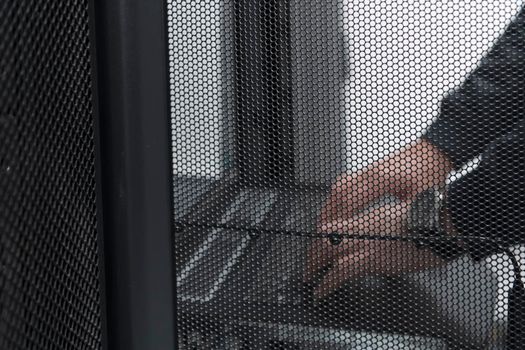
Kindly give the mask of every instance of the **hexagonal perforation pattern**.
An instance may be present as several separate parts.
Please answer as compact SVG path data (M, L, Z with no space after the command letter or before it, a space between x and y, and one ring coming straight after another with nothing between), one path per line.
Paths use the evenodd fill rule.
M95 185L92 73L89 33L88 1L6 1L0 3L0 271L0 349L96 349L101 347L100 296Z
M205 1L167 1L175 197L175 244L179 347L188 349L504 349L523 326L508 322L508 293L516 281L511 252L520 261L525 259L523 251L523 165L525 101L525 13L521 1L451 1L255 0L217 0Z

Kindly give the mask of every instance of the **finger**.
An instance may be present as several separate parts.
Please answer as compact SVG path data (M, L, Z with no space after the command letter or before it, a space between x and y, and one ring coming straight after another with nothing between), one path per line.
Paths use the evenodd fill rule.
M355 252L351 254L339 258L333 268L328 272L319 285L314 291L314 298L319 299L324 298L342 286L348 281L371 275L396 276L405 273L409 273L441 266L446 262L427 249L416 248L412 243L405 242L391 241L355 240Z
M389 235L398 236L404 233L406 218L408 214L409 202L396 202L387 204L381 206L359 214L345 220L339 220L328 223L321 226L322 232L333 233L345 233L349 234L360 235Z
M392 257L388 259L383 258L383 264L385 267L383 273L390 275L398 275L401 273L410 273L437 267L441 266L445 261L436 255L429 249L417 248L413 243L403 242L392 242L392 247L389 252L382 253L382 257L388 257L390 253Z
M334 233L364 235L385 235L400 236L403 232L409 203L402 203L397 202L390 203L355 216L347 220L339 220L321 225L320 232L325 233ZM357 249L355 247L360 240L356 239L346 239L338 245L334 245L327 239L320 239L315 241L308 249L305 270L303 276L303 280L307 282L311 281L320 271L342 256L350 254Z
M335 245L328 239L324 238L315 240L310 246L307 251L305 269L303 276L304 282L309 282L323 269L332 263L341 256L349 254L353 252L354 240L345 239L339 245Z
M349 280L358 278L367 275L371 262L372 252L368 248L352 254L339 258L334 266L326 275L318 286L314 291L314 299L320 299L324 298L339 288Z
M339 177L333 184L328 198L321 212L320 219L321 224L326 223L344 217L352 216L364 208L371 202L375 201L389 192L385 181L381 181L382 172L379 166L374 166L352 174Z
M333 244L330 239L326 238L315 240L310 246L307 253L306 265L303 278L305 282L309 282L320 271L340 257L352 253L356 242L352 239L344 239L338 244ZM320 226L320 233L345 233L347 232L344 221L339 221Z
M309 282L313 279L315 275L332 261L332 257L331 244L328 239L316 239L309 247L307 251L305 269L303 275L303 282Z

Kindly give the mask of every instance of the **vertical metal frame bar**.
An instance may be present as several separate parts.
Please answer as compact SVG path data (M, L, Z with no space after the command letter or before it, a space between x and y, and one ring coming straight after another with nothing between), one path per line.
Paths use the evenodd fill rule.
M100 142L100 172L103 221L107 334L107 346L111 349L140 350L176 349L174 257L173 252L173 224L171 132L168 81L166 5L164 0L120 0L114 1L94 0L98 105L98 135Z
M92 106L94 119L95 153L95 177L96 191L97 239L99 259L99 273L100 293L99 298L100 302L101 334L102 350L108 350L107 303L105 261L104 246L105 248L103 212L102 187L101 181L102 177L100 137L100 125L98 75L97 60L97 45L95 15L95 0L89 0L88 5L90 32L91 67L92 85Z
M293 178L294 163L293 146L293 128L291 72L290 14L289 1L273 0L266 1L254 0L234 0L234 6L236 98L237 154L237 164L240 180L246 184L253 184L255 180L261 185L272 187L290 182Z

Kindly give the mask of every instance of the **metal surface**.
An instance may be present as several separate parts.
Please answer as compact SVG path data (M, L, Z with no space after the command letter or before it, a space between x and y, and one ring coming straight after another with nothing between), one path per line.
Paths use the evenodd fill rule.
M466 1L453 5L446 1L330 1L185 0L167 2L170 76L175 232L174 250L177 299L177 342L180 349L496 349L520 349L525 338L519 309L525 302L511 248L524 244L523 171L525 83L525 13L522 2L499 0L491 3ZM443 212L432 213L441 227L424 235L408 228L406 218L419 194L433 187L444 193ZM462 254L447 262L435 247L453 247Z
M98 84L102 165L102 190L105 244L108 341L110 349L175 349L175 321L173 261L172 247L173 243L172 195L168 93L168 84L165 3L161 1L141 1L128 0L115 2L95 1L97 45Z
M94 81L92 53L93 43L90 33L90 11L88 1L7 1L0 3L0 349L101 349L103 345L103 295L100 260L102 253L99 238L100 218L97 211L98 197L96 179L95 121L93 85Z

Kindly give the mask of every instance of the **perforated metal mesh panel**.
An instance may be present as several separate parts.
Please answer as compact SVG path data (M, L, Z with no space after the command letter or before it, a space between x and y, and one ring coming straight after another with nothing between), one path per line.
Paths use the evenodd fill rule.
M100 298L95 196L94 139L88 8L87 1L53 1L8 0L0 2L0 349L95 349L101 347Z
M519 349L524 347L525 295L522 282L516 277L524 252L524 219L525 15L522 2L506 0L486 1L221 0L201 1L184 0L167 2L168 14L175 199L175 240L178 338L180 349Z

